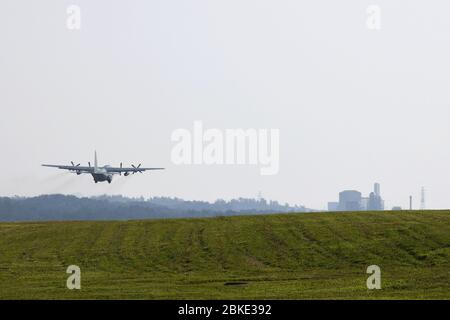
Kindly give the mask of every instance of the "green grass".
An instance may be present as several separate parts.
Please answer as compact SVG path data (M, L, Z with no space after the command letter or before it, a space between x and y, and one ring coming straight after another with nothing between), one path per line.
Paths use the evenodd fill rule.
M0 299L118 299L314 299L318 298L345 299L450 299L450 211L392 212L322 213L164 220L116 222L56 222L34 223L0 223ZM374 264L380 266L382 274L382 290L368 290L366 286L366 267ZM65 269L72 263L81 267L81 290L67 290Z

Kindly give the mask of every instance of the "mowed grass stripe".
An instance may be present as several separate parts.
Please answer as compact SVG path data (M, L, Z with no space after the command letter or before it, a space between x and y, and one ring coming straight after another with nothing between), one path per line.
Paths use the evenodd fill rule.
M0 223L0 298L115 298L148 299L187 298L199 299L214 298L241 299L354 298L362 299L383 298L450 298L450 211L405 211L401 212L367 212L295 214L187 219L132 221L13 223ZM383 290L369 291L366 287L366 266L378 264L382 270ZM82 271L82 291L72 291L65 288L67 266L73 264L80 266Z

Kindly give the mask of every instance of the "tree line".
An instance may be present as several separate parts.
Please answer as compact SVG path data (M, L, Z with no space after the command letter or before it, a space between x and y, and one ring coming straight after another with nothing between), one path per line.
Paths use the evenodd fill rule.
M291 206L287 204L282 205L276 201L268 201L264 199L254 199L240 198L227 201L220 199L214 202L198 201L189 201L177 198L166 197L136 198L130 198L122 196L113 196L79 197L68 195L54 194L56 195L43 195L35 197L0 197L0 221L56 221L79 220L120 220L143 219L182 218L224 216L256 214L262 214L312 211L302 206Z

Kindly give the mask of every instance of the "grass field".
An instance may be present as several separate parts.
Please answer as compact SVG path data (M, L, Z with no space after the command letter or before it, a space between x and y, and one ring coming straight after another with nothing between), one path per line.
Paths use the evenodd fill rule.
M450 299L450 211L391 212L319 213L214 218L116 222L56 222L34 223L0 223L0 299L97 299L281 299L406 299ZM381 267L382 290L368 290L366 286L366 267L374 264ZM67 290L66 285L66 268L73 263L81 268L81 290Z

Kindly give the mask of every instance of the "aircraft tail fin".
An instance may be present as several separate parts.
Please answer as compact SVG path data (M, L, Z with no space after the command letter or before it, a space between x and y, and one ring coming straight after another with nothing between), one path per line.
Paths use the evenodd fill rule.
M98 166L97 153L95 150L94 155L94 169L97 170L98 168Z

